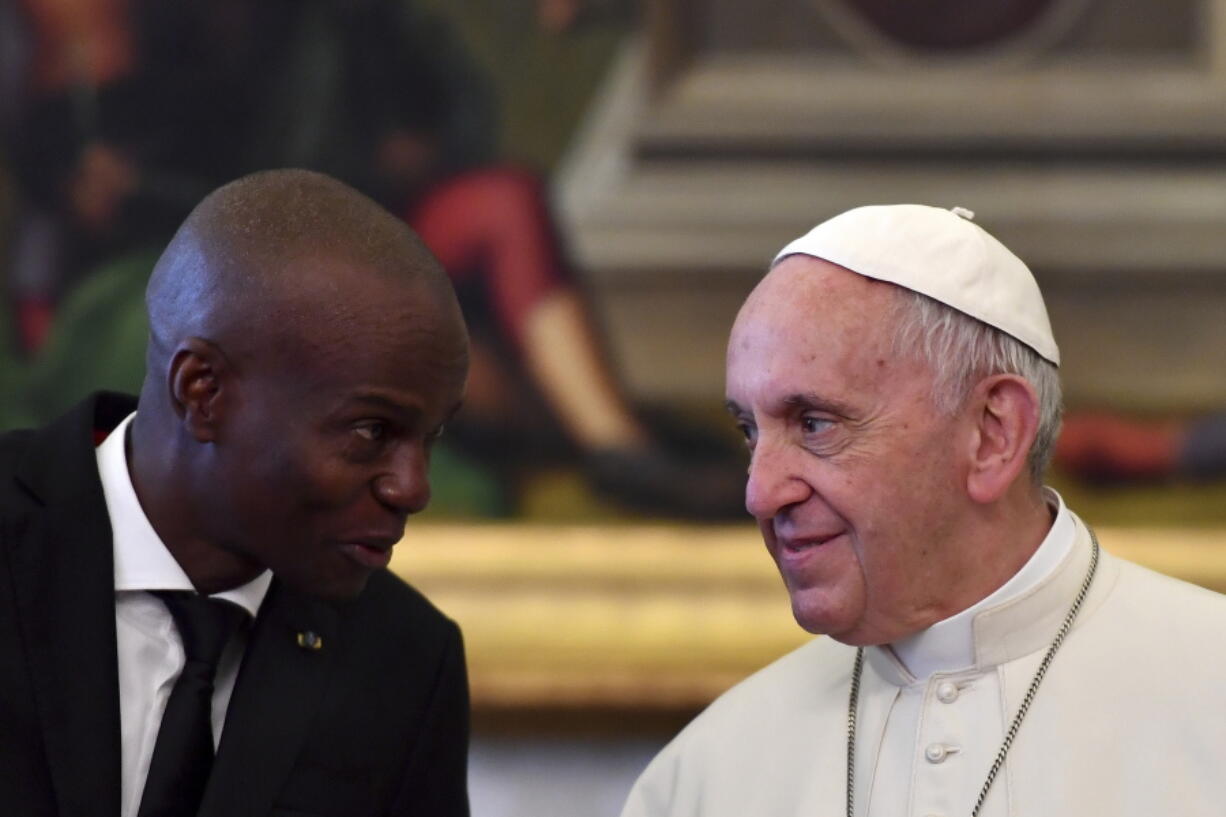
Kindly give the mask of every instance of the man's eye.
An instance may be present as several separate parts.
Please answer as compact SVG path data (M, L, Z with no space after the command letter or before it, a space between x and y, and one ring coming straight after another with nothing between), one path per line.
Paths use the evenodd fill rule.
M387 425L381 422L365 422L354 427L354 433L361 437L366 441L375 442L382 440L386 435L387 431Z
M823 432L833 425L833 421L824 418L807 416L801 418L801 425L805 434L815 434Z
M740 422L735 425L737 429L743 436L747 445L751 445L754 441L756 430L751 424L744 422Z
M445 425L441 425L436 428L425 435L426 441L428 445L433 445L436 441L442 437L445 429Z

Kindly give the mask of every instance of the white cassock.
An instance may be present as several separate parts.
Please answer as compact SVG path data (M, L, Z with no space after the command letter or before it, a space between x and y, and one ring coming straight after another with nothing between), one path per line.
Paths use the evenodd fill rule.
M984 817L1226 815L1226 597L1102 553L1090 592L1072 630L1053 661L981 812ZM1092 553L1088 528L1053 495L1059 509L1052 531L1019 575L975 607L891 647L867 647L858 710L855 774L855 814L868 817L951 817L970 814L1009 725L1087 573ZM654 759L631 791L622 817L821 817L845 814L848 702L855 648L818 637L732 688L690 724Z

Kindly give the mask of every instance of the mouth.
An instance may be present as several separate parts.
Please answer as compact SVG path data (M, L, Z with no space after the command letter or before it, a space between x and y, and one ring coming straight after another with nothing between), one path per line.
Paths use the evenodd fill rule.
M842 531L834 533L815 536L793 537L777 537L778 553L781 558L792 560L803 558L809 554L817 551L842 535Z
M345 555L363 567L374 570L387 567L392 557L392 548L396 542L386 539L371 539L344 543L339 547Z

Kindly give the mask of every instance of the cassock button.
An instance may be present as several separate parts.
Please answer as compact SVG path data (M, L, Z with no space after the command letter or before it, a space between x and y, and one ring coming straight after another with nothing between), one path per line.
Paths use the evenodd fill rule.
M948 681L944 681L939 684L936 691L937 698L941 702L947 704L953 703L959 696L959 690L956 684Z
M924 753L926 760L933 764L938 764L944 762L949 755L958 751L958 747L946 745L938 743L934 743L927 746Z

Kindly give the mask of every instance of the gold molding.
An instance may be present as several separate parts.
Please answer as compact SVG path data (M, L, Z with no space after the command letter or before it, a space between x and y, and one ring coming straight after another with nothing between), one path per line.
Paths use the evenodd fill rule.
M635 525L631 526L561 526L518 524L412 525L394 555L392 570L426 594L464 629L474 706L486 709L630 708L676 710L703 706L735 682L810 638L794 623L783 587L752 526ZM1226 530L1108 528L1097 530L1104 547L1119 556L1221 592L1226 590Z

